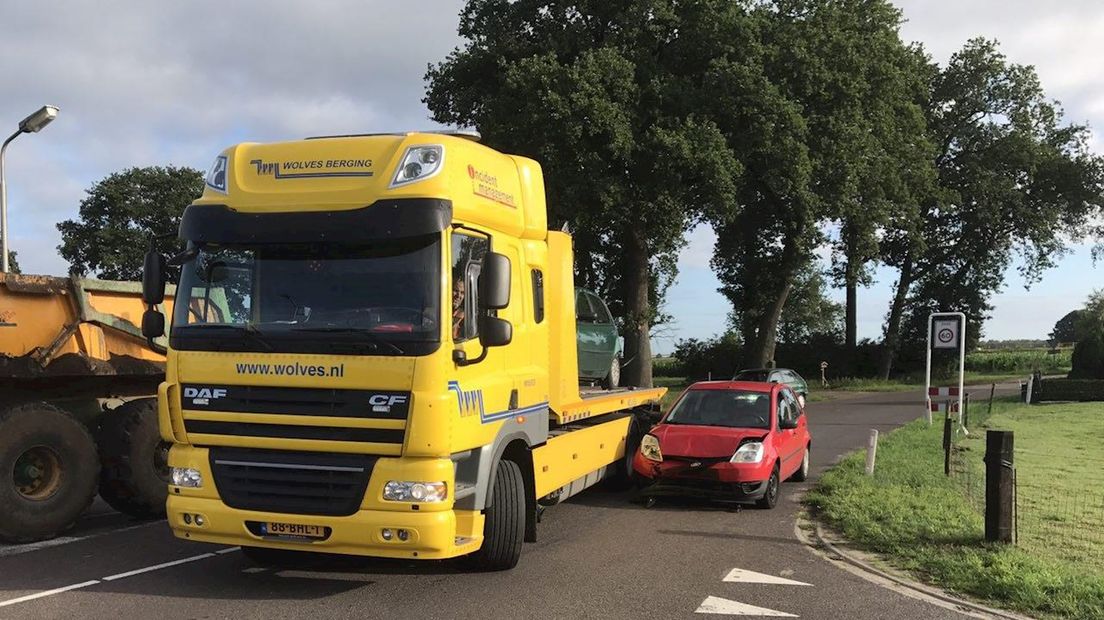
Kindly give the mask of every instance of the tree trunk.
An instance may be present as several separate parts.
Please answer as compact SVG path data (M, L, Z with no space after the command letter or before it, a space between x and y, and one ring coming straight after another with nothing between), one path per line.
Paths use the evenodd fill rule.
M627 363L623 373L624 384L629 386L652 387L652 355L650 343L650 331L651 309L649 296L650 292L650 258L644 239L643 231L634 228L630 230L625 243L625 269L622 275L625 279L626 329L625 344Z
M845 277L846 299L845 322L845 345L848 350L853 351L857 350L857 281L858 279L856 271L853 267L853 260L849 257Z
M882 358L878 374L884 379L889 379L898 346L900 327L909 290L912 283L912 260L907 258L902 265L899 279L896 288L885 330L883 345Z
M774 359L777 331L779 321L789 295L793 287L792 278L783 287L767 312L762 316L759 325L757 346L754 355L754 366L765 367Z

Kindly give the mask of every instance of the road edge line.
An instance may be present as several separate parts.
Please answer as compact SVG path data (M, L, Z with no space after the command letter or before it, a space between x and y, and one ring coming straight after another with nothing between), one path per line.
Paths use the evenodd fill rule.
M1033 617L1019 614L1011 611L998 609L956 597L936 588L886 572L851 554L842 550L827 540L823 533L822 523L806 514L800 515L795 527L801 539L811 543L800 529L801 520L814 526L815 542L825 549L859 570L878 577L923 595L954 606L989 616L1009 620L1035 620Z

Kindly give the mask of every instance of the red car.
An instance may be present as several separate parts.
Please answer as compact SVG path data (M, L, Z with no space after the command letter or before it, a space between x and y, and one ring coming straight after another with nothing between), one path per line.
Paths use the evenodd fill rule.
M650 495L680 495L756 503L764 509L776 506L781 480L804 481L808 474L811 440L804 411L793 391L787 385L772 383L715 381L695 383L683 392L661 421L646 435L633 459L633 470Z

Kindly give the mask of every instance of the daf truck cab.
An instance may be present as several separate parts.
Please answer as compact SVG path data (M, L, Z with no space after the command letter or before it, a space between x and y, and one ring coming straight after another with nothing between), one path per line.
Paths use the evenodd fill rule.
M187 249L172 258L151 251L145 262L143 333L152 338L168 332L166 378L158 393L160 432L170 448L169 526L179 538L237 545L262 562L284 551L314 551L400 558L437 559L466 556L477 569L506 569L517 564L523 540L535 540L538 511L612 475L624 475L643 429L638 413L657 404L663 389L579 392L571 236L547 230L543 178L536 161L495 151L468 137L430 132L321 138L270 144L239 144L220 153L207 175L205 191L183 214L179 234ZM172 317L158 313L169 268L180 271Z

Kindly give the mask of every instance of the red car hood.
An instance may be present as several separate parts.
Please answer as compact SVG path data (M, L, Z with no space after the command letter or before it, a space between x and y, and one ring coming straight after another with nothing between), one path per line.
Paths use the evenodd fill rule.
M649 433L659 438L660 450L664 456L676 456L702 458L719 458L732 456L744 438L762 438L769 432L765 429L735 428L708 426L660 424Z

